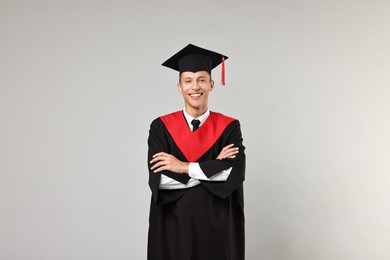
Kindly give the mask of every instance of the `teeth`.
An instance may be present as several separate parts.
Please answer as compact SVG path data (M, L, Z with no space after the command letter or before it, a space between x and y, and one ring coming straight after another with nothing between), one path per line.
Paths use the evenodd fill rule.
M193 93L195 94L190 94L190 96L198 97L201 96L201 93Z

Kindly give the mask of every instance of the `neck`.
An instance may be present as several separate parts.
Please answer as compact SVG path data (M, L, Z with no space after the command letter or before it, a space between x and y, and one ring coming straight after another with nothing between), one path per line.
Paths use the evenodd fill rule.
M193 117L196 118L198 118L206 112L208 108L206 107L208 106L196 108L192 107L190 107L186 105L185 108L187 113Z

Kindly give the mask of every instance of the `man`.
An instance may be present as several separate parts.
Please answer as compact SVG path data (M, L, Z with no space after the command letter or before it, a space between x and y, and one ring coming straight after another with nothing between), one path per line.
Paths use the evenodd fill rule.
M243 183L245 176L245 155L239 121L215 112L211 112L208 107L208 97L214 86L214 82L211 77L211 70L226 60L225 56L190 44L162 64L179 72L178 90L184 98L184 110L159 117L152 122L149 133L148 147L149 184L152 194L149 223L148 246L148 260L244 260L244 236Z

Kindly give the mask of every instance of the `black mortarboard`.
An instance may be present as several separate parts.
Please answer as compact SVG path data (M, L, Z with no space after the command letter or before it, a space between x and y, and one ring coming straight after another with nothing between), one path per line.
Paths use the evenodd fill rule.
M202 48L189 44L162 64L162 65L177 71L181 73L187 71L193 72L202 71L208 71L211 75L211 70L217 66L222 63L222 84L225 85L224 74L224 62L228 57L224 55Z

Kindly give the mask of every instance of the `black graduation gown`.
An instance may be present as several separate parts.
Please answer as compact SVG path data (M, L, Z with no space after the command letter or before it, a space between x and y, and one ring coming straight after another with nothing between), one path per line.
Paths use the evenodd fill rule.
M243 183L245 176L245 155L239 121L234 120L228 124L221 134L207 151L197 160L203 172L209 177L221 171L233 167L227 181L221 182L201 181L201 184L191 188L175 190L159 190L160 174L151 172L149 162L155 153L163 151L173 155L181 161L188 161L172 137L161 118L157 118L151 124L148 141L149 148L148 153L149 183L152 193L149 221L148 246L148 260L244 260L244 212ZM233 159L215 160L222 148L231 143L240 148L237 156ZM165 171L161 173L185 184L189 179L188 175ZM206 121L197 131L205 126L211 115ZM184 114L180 120L185 120Z

